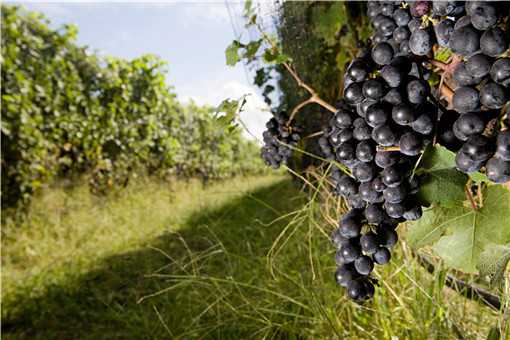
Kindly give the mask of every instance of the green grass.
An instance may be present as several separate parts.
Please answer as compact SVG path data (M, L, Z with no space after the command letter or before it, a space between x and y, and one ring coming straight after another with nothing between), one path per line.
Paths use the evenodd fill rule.
M142 179L116 195L103 199L93 198L84 187L49 189L36 199L23 225L5 224L2 231L2 332L5 339L243 339L248 338L303 339L390 339L393 335L400 339L484 339L492 326L498 326L506 333L505 316L464 298L444 287L444 271L430 275L418 265L404 242L400 242L391 265L377 269L376 275L384 278L373 302L360 306L350 303L331 278L334 270L333 250L326 238L332 227L318 218L319 204L306 198L290 180L277 176L238 178L204 187L196 181L168 184Z

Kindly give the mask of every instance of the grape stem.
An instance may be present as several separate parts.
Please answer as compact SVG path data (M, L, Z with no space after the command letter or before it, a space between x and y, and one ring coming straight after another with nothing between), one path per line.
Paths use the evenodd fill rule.
M478 210L478 207L474 199L470 189L471 183L473 181L469 180L466 185L465 188L465 192L468 199L470 203L473 210Z
M324 133L323 131L319 131L308 135L302 138L304 139L302 140L307 139L323 135Z

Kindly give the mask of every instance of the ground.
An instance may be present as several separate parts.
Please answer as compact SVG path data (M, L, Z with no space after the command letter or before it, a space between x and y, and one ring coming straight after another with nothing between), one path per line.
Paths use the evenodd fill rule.
M476 339L487 336L490 328L503 322L503 316L444 288L444 271L430 275L417 264L405 242L401 241L391 265L377 270L376 275L382 279L373 302L360 307L351 303L333 281L334 264L333 249L328 240L329 227L319 219L315 202L310 203L298 185L287 177L277 175L258 177L240 177L207 185L194 181L161 182L153 179L140 179L124 190L104 198L93 197L83 185L70 186L61 184L49 188L36 198L23 223L6 222L2 231L2 332L5 339L223 339L260 338L292 339L315 338L385 339L395 336L399 339L461 338Z

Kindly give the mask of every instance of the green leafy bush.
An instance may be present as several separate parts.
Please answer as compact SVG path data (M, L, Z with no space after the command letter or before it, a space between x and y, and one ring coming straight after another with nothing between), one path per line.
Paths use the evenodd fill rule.
M262 163L258 159L255 145L245 141L238 130L227 133L219 125L213 114L213 107L181 106L165 80L165 63L156 56L146 55L129 61L111 57L101 58L74 43L78 30L72 26L65 26L56 31L48 28L46 20L40 14L27 13L14 6L2 6L2 190L2 204L6 207L16 207L23 202L27 202L33 193L56 177L86 174L90 177L91 190L97 193L106 193L110 188L125 185L132 174L143 172L162 175L200 176L206 178L217 178L248 171L260 171Z

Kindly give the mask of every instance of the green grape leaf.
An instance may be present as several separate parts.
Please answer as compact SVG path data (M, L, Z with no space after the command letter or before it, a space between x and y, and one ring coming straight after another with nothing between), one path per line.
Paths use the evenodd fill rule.
M490 182L486 175L479 172L473 172L475 173L470 173L469 176L473 181L477 183L486 182Z
M279 64L290 61L290 57L284 54L279 51L272 48L267 48L263 54L263 58L264 62L272 64Z
M454 205L465 199L465 195L464 190L468 177L455 169L455 154L444 147L436 144L435 146L428 146L424 152L423 156L419 165L420 166L416 173L421 174L420 181L420 190L418 194L418 199L422 205L429 206L434 203L447 207Z
M237 40L235 40L226 48L225 52L226 60L226 64L229 66L235 66L241 59L240 55L239 54L239 49L243 48L246 45L244 45Z
M246 96L248 95L243 95L239 100L231 99L225 99L216 107L215 111L215 115L216 119L220 124L226 128L227 132L232 132L231 126L235 126L235 119L237 115L241 112L243 108L246 103Z
M510 261L510 244L503 245L493 244L489 244L486 248L480 255L479 261L477 265L480 275L489 277L491 286L500 286L503 281L505 271L507 266Z
M464 174L454 169L448 169L446 170L439 170L430 172L422 176L420 180L420 189L418 193L418 199L422 205L430 206L432 203L436 203L441 206L448 207L454 206L460 201L466 198L464 189L468 177Z
M250 61L254 59L256 54L258 51L263 41L262 39L258 39L260 40L253 41L249 43L245 46L245 52L243 56L243 57L247 58Z
M479 263L481 254L492 244L510 244L510 195L510 191L502 186L494 185L485 189L483 193L484 198L482 206L475 210L465 202L459 201L456 206L448 207L437 206L426 211L423 218L412 225L408 232L408 237L412 246L419 247L434 243L433 248L438 255L444 260L447 265L463 271L472 273L477 271L477 264Z

